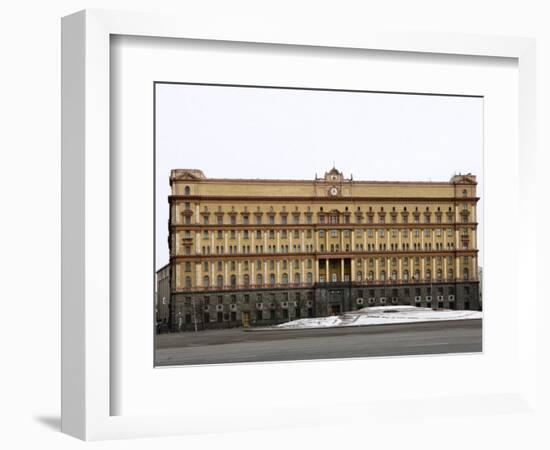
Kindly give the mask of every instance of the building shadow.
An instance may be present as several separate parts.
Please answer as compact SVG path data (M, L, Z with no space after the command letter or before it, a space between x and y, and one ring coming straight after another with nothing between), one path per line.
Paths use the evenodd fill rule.
M36 416L35 415L34 420L40 423L46 427L51 429L52 430L61 432L61 417L59 416Z

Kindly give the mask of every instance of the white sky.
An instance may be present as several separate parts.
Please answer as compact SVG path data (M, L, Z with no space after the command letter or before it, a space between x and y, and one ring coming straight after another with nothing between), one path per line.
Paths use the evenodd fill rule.
M320 176L334 164L348 178L351 172L355 180L417 180L448 181L454 173L472 173L478 176L478 196L483 197L483 98L476 98L299 90L162 84L156 87L156 267L160 267L168 262L167 227L170 170L176 168L194 168L203 170L207 177L246 178L313 179L316 173ZM483 265L483 237L482 198L478 204L479 238L479 265Z

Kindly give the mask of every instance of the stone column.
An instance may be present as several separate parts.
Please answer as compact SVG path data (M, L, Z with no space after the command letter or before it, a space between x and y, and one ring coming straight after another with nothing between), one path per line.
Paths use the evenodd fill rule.
M313 281L316 283L320 282L319 281L319 261L316 257L315 260L315 272L313 275Z
M341 264L340 275L340 281L343 282L344 280L344 260L342 257L340 260Z
M329 282L330 281L329 266L329 262L328 258L326 259L325 260L325 282Z
M202 286L202 279L201 275L202 271L202 266L200 263L196 264L195 265L196 283L197 288Z
M355 260L353 257L351 260L351 280L352 282L356 281L356 273Z
M238 230L237 233L237 253L241 253L241 231Z
M241 261L238 261L237 266L237 286L239 287L243 285L242 275L241 266Z
M224 286L226 286L229 284L228 281L228 261L224 261L223 263L224 269Z
M198 231L195 233L196 247L195 252L196 254L200 254L201 252L200 245L201 247L201 235L200 231Z

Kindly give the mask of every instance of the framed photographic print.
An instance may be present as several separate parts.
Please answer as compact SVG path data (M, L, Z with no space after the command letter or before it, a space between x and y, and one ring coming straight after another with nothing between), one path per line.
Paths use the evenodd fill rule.
M468 415L473 409L488 415L507 408L522 414L534 397L533 317L525 312L528 272L518 261L532 257L534 239L510 243L500 221L504 210L511 228L532 220L528 167L534 153L530 129L534 113L534 43L529 39L404 33L378 31L318 36L295 30L205 28L189 19L146 14L85 11L63 19L63 431L83 439L148 436L387 420L396 417ZM502 241L517 258L501 258ZM522 285L522 309L517 308Z

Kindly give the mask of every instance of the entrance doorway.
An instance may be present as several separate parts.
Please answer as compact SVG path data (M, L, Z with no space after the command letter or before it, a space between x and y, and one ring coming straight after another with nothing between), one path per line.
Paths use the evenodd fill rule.
M242 314L242 325L245 329L246 328L250 326L250 312L248 311L243 311Z
M341 305L339 304L334 304L330 305L330 311L331 315L339 315L341 312Z

